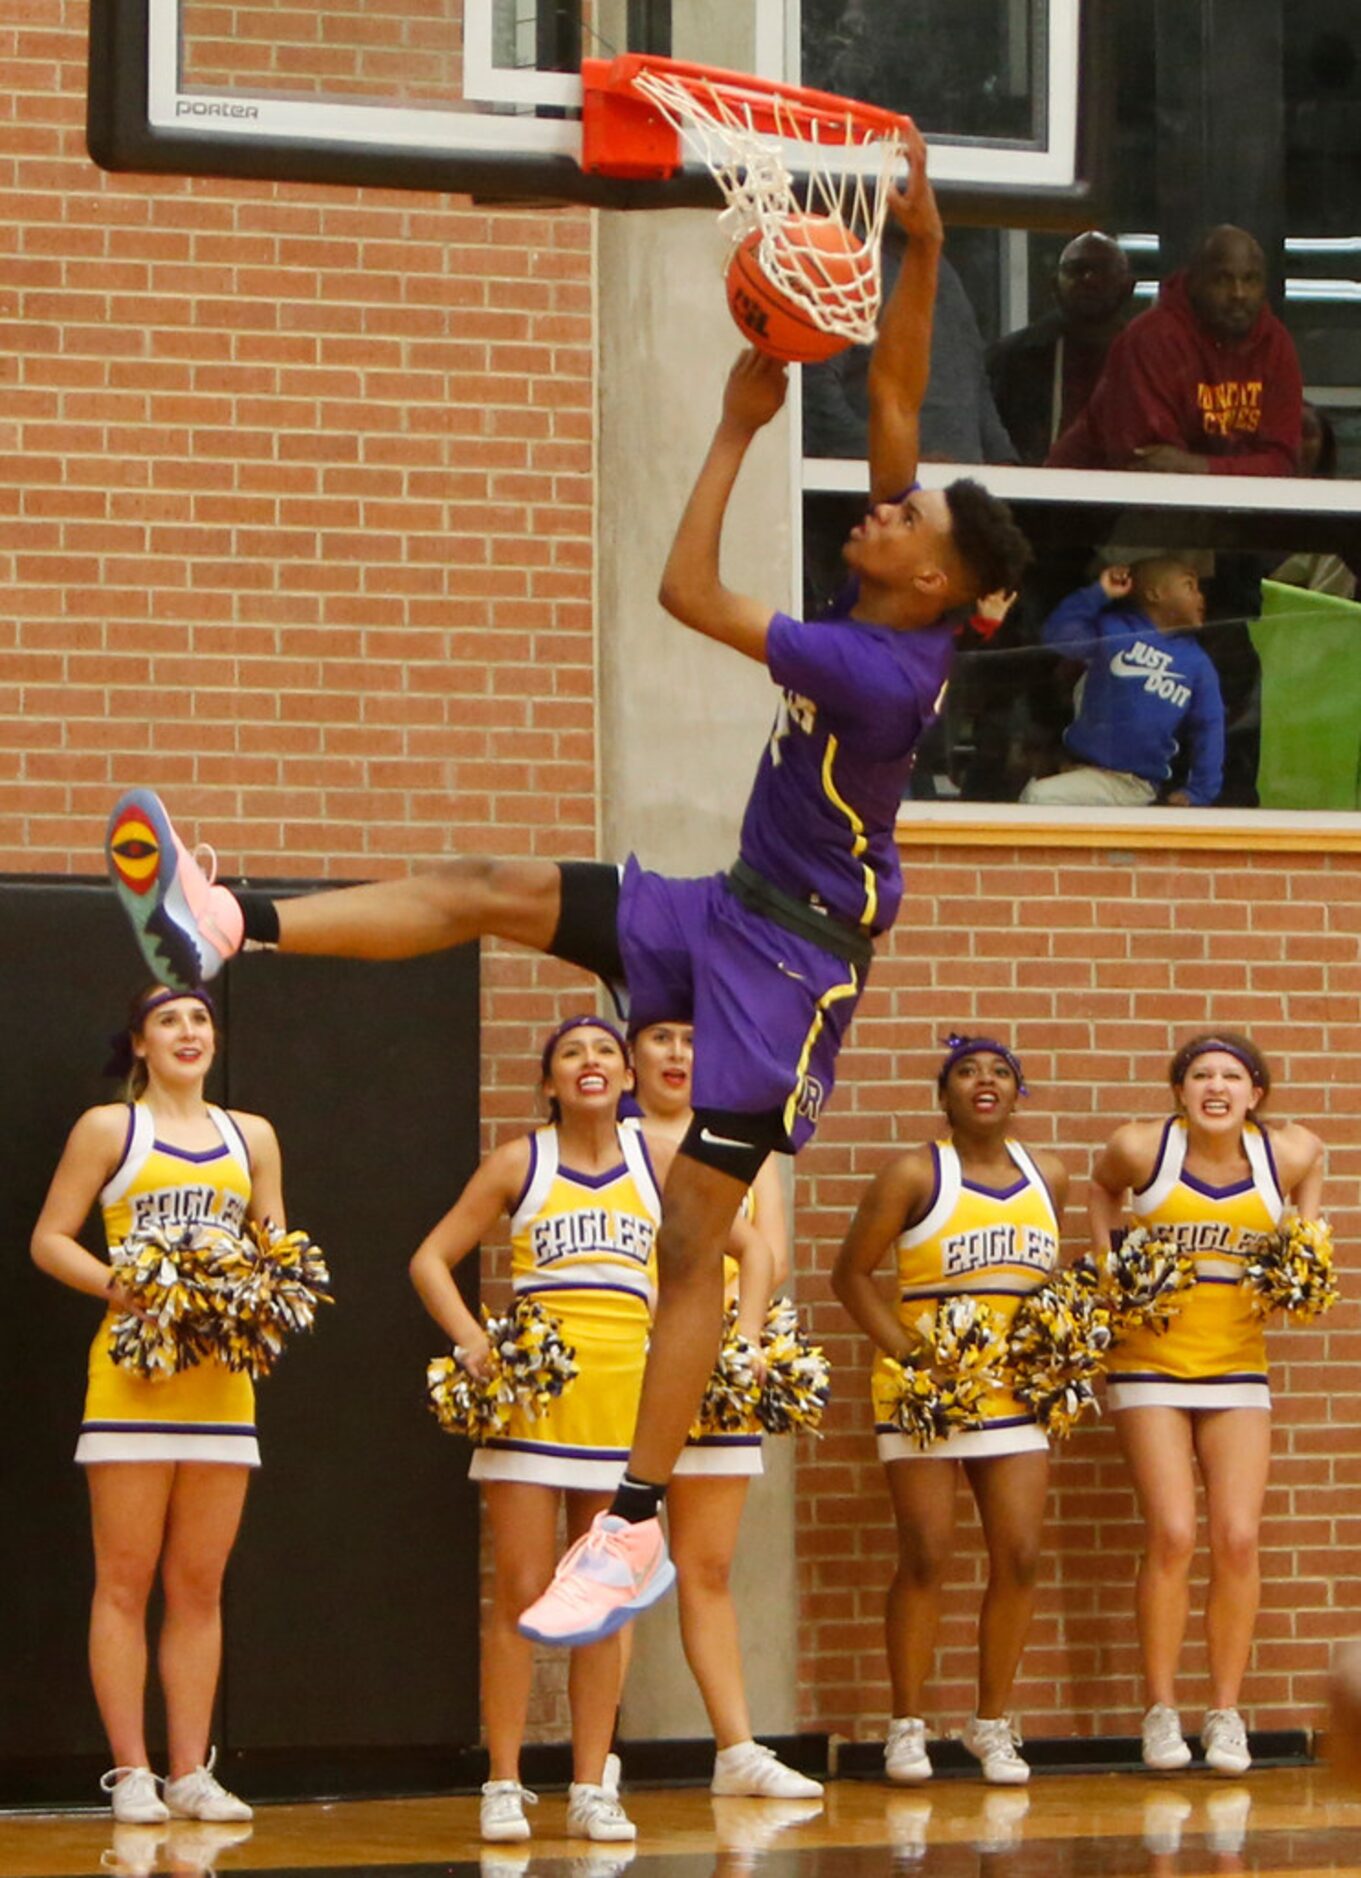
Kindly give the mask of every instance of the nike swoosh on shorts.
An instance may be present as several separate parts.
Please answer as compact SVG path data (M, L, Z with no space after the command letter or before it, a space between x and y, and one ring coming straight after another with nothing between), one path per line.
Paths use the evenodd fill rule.
M700 1139L709 1145L739 1149L746 1149L752 1146L750 1142L716 1134L706 1127L701 1127L700 1134Z

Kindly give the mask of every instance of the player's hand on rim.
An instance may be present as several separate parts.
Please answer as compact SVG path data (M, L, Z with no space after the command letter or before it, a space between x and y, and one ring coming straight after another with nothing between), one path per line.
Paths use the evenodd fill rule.
M729 374L723 398L723 421L749 432L754 432L770 422L783 406L787 391L787 365L753 348L748 348L739 355Z
M903 140L909 171L905 185L890 184L887 193L888 209L896 223L907 235L944 243L943 225L928 174L927 148L924 137L912 123Z

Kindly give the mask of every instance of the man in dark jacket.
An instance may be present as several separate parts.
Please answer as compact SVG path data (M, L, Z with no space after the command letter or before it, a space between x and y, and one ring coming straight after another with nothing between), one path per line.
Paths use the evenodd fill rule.
M998 340L987 350L986 365L996 407L1024 464L1042 464L1055 440L1083 411L1100 378L1111 343L1122 328L1135 279L1127 257L1116 241L1099 231L1088 231L1072 239L1061 252L1053 283L1056 306L1031 324Z
M1248 232L1225 224L1201 240L1187 268L1165 281L1156 304L1133 321L1111 346L1102 376L1084 412L1056 442L1046 461L1059 467L1155 470L1174 473L1294 476L1300 442L1302 378L1293 340L1266 304L1266 267L1261 247Z

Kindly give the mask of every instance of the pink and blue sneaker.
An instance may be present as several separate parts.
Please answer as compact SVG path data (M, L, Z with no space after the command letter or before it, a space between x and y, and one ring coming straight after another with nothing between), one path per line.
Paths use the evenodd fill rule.
M539 1642L569 1646L587 1645L607 1638L671 1590L676 1574L658 1518L632 1523L607 1512L597 1515L589 1530L564 1555L547 1590L519 1616L519 1632Z
M222 963L240 949L243 935L242 909L226 888L215 884L215 858L208 874L177 837L160 799L149 789L135 788L122 795L109 818L105 847L109 876L130 919L148 966L157 980L183 990L193 990L218 973Z

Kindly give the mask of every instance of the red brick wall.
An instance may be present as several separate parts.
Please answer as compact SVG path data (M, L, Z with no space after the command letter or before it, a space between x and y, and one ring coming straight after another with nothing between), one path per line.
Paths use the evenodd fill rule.
M0 310L5 318L0 629L1 869L93 871L111 798L132 781L163 788L187 834L213 840L223 870L367 877L454 852L594 853L592 225L585 213L492 214L434 195L102 174L84 154L85 7L74 0L33 0L0 34ZM556 968L493 957L488 970L486 1115L524 1120L530 1038L557 1014L560 988L580 981Z
M1072 1182L1066 1248L1084 1249L1086 1181L1095 1150L1122 1120L1166 1113L1166 1067L1177 1041L1213 1023L1248 1029L1267 1053L1277 1081L1268 1112L1315 1127L1329 1148L1325 1202L1338 1236L1346 1302L1320 1328L1275 1330L1270 1338L1276 1411L1263 1549L1264 1604L1244 1700L1253 1726L1299 1727L1319 1722L1330 1643L1361 1627L1361 1413L1355 1406L1355 1365L1361 1349L1353 1243L1360 1225L1355 1054L1361 1039L1361 879L1353 856L909 847L906 913L863 1001L831 1114L799 1166L797 1238L802 1291L835 1367L837 1393L825 1440L803 1446L797 1479L803 1724L863 1738L880 1733L889 1708L881 1613L894 1555L893 1532L867 1410L868 1347L830 1296L825 1277L863 1184L896 1150L935 1134L934 1081L941 1035L950 1027L1000 1029L1021 1051L1031 1089L1021 1135L1064 1156ZM1136 1732L1140 1698L1132 1587L1140 1536L1133 1501L1108 1422L1080 1429L1055 1462L1039 1612L1015 1701L1030 1734ZM986 1564L965 1490L956 1583L947 1601L931 1715L954 1727L973 1710L974 1628ZM1188 1716L1198 1720L1204 1701L1204 1552L1199 1553L1183 1685Z

